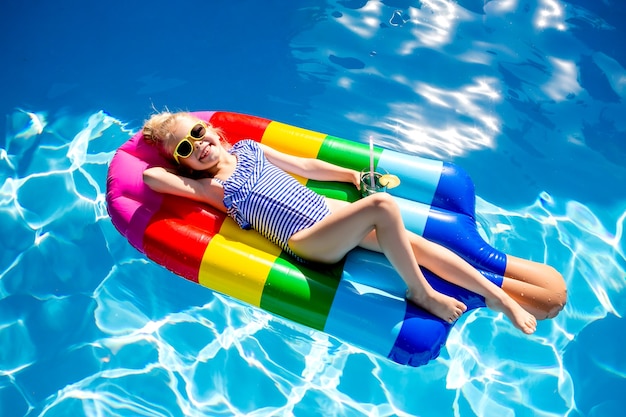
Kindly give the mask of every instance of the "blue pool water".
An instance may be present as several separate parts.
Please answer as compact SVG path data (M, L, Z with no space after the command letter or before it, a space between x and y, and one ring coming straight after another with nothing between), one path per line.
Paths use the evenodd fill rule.
M337 0L267 1L91 2L62 0L58 2L11 2L2 6L1 22L0 110L0 272L0 415L5 416L266 416L616 416L626 407L625 312L626 260L623 230L626 213L626 48L626 5L620 1ZM372 134L378 145L461 164L477 183L479 224L484 235L494 246L514 255L548 263L563 273L569 288L569 304L555 320L541 322L535 336L524 336L499 315L483 308L460 319L439 359L421 368L404 368L320 333L269 315L172 275L134 251L109 223L104 202L106 168L111 156L152 111L164 109L219 109L249 113L363 142Z

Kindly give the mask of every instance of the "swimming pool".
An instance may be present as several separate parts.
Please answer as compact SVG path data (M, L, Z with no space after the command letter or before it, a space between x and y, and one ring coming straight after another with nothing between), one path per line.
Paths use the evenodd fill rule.
M625 95L624 4L586 1L362 1L230 2L225 0L209 3L186 1L173 6L159 0L148 7L118 1L96 4L65 1L48 4L10 4L1 15L4 87L0 101L4 138L0 146L0 405L2 416L112 415L139 416L249 415L590 416L616 415L624 406L626 362L623 358L626 267L623 228L626 211L626 156ZM457 162L469 171L477 184L479 224L491 244L515 255L549 263L561 271L569 284L569 305L555 320L541 322L535 336L521 336L505 319L485 309L466 315L455 327L439 360L420 368L401 367L332 338L246 306L176 277L138 255L111 226L104 204L106 166L115 151L152 111L167 106L172 109L221 109L253 114L364 142L371 134L380 146Z

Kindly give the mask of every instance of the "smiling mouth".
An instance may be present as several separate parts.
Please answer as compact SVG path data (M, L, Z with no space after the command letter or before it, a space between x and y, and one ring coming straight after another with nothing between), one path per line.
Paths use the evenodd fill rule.
M210 144L207 144L205 148L203 150L201 154L199 159L202 160L210 154Z

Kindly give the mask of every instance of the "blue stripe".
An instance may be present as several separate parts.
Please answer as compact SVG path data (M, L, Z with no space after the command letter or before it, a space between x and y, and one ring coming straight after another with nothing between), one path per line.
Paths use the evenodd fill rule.
M377 164L377 169L381 168L392 174L396 175L400 178L401 182L400 186L389 191L393 195L429 205L431 205L437 189L443 168L443 162L431 160L407 154L404 154L384 149Z
M407 304L406 317L404 318L402 327L397 338L396 343L390 352L388 358L397 363L416 367L423 365L436 358L439 354L441 349L445 343L452 325L448 324L443 321L436 318L411 304Z
M430 211L430 206L420 203L415 202L398 197L394 197L400 209L405 228L420 236L424 234L425 229Z
M383 255L362 249L355 249L348 254L344 266L344 271L326 322L325 331L338 337L351 342L360 347L387 356L392 350L398 334L403 324L407 305L404 299L406 285L388 263Z
M434 196L432 205L438 207L454 212L464 214L473 218L475 215L475 202L476 200L474 183L468 173L459 166L447 162L443 164L441 177Z

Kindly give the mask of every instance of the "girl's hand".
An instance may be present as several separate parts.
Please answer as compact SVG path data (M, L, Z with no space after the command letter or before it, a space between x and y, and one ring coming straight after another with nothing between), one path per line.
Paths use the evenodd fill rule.
M357 189L358 190L360 190L360 183L361 185L360 176L360 172L356 171L357 170L352 170L351 177L351 181Z

